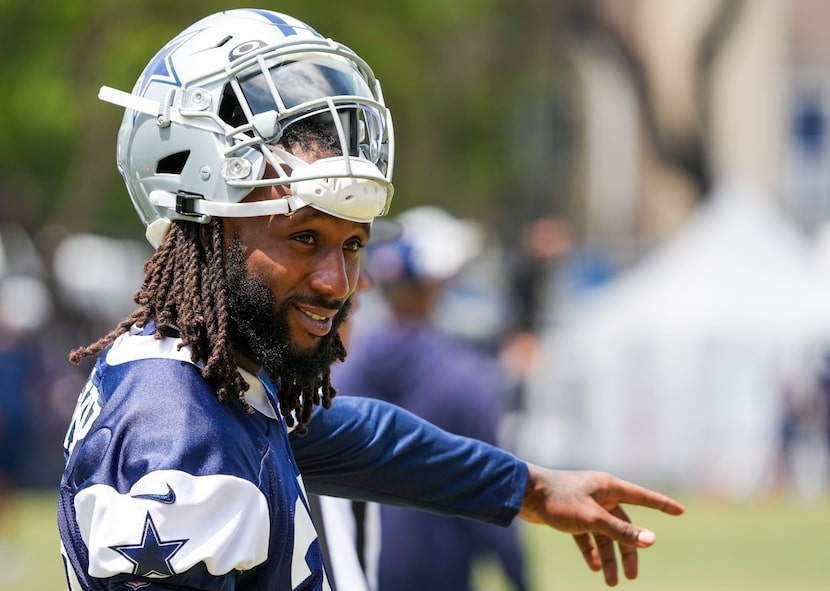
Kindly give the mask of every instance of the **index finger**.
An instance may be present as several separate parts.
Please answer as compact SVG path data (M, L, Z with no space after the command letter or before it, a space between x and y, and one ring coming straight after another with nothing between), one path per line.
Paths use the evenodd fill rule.
M620 487L619 491L620 495L619 502L627 504L637 505L652 509L658 510L667 514L675 516L682 515L685 511L685 507L679 502L668 496L627 481L620 481Z

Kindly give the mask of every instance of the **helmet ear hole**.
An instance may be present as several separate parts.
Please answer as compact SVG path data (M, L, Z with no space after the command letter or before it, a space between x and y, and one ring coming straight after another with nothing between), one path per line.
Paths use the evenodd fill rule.
M158 161L156 171L157 174L181 174L190 155L190 150L175 153L167 156Z

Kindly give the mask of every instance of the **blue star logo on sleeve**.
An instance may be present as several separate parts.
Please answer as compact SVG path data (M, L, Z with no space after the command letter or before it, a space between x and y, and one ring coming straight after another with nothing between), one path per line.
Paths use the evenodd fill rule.
M111 546L110 548L121 554L134 565L132 574L143 576L169 576L176 574L171 565L170 560L188 540L186 539L161 541L158 531L149 512L146 516L141 542L137 544Z

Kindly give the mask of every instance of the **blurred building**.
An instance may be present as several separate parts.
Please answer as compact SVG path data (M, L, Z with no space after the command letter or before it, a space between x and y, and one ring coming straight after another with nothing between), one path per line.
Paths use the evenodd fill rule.
M830 102L829 4L811 0L712 0L689 2L599 0L574 4L569 50L574 92L578 97L576 162L570 208L577 243L597 247L619 266L617 278L589 294L551 289L543 355L528 389L527 405L512 430L528 437L516 443L520 454L547 464L607 469L641 481L740 497L771 490L778 455L785 395L794 383L815 383L830 339L830 300L826 229L830 216L830 168L826 120ZM793 486L805 493L823 492L827 484L827 447L816 429L803 431L793 459Z

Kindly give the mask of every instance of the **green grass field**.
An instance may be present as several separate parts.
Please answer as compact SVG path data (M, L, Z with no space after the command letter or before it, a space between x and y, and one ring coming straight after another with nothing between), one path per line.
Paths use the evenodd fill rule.
M825 591L830 587L830 574L827 568L830 563L830 498L809 503L791 498L778 498L739 503L676 496L687 506L687 513L678 519L643 510L629 509L634 522L657 532L657 543L651 548L640 552L640 576L635 582L622 580L617 588L644 591L699 591L770 591L774 590ZM22 495L13 507L12 538L17 551L0 550L0 590L31 591L65 590L55 525L55 494L39 492ZM583 591L605 589L602 576L587 569L570 537L541 527L525 526L523 530L534 591L556 590ZM479 591L500 591L506 588L492 566L484 565L478 574Z

